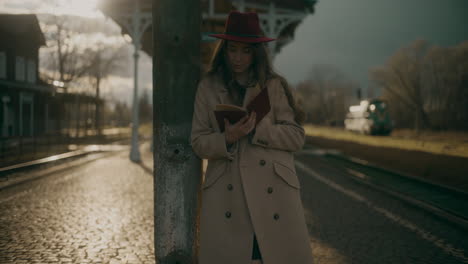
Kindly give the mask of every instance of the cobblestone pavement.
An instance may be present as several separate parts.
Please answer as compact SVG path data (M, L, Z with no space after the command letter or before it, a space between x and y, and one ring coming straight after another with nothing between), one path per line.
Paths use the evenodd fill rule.
M151 172L151 153L142 148L143 166L129 162L127 152L100 159L82 166L0 191L0 263L155 263L153 243L153 184ZM315 258L315 264L420 263L468 263L467 252L468 245L467 232L424 211L352 181L343 171L330 165L319 156L298 155L298 174L302 187L301 192L311 240L311 249Z
M0 192L0 263L154 263L153 230L153 177L139 165L128 161L128 152L97 160L89 164L12 188ZM146 153L144 158L151 158L151 154Z
M311 240L311 245L316 264L371 263L409 263L413 264L422 263L428 264L435 263L447 264L454 263L468 263L468 230L448 222L426 211L413 206L352 180L345 170L335 167L319 156L302 154L297 156L297 169L302 188L301 192Z

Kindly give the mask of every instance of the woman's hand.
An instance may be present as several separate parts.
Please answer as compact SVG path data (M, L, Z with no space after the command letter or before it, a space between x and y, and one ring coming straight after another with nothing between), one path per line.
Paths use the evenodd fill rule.
M225 133L226 143L228 144L232 144L234 143L244 136L248 134L255 128L256 120L256 114L257 113L253 112L249 115L245 116L236 123L232 125L231 125L227 119L224 120L225 124Z

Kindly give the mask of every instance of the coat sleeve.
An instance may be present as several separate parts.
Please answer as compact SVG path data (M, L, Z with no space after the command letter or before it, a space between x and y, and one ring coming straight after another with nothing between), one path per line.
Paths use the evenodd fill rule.
M215 109L212 109L212 105L208 103L207 96L213 95L213 91L210 91L209 82L202 80L199 85L196 94L194 105L194 112L192 121L191 140L191 144L194 151L201 159L227 159L232 160L237 148L237 144L235 144L228 149L226 145L225 134L216 131L210 121L210 113Z
M303 127L295 121L295 115L293 110L288 101L283 88L279 80L275 79L271 83L272 86L270 90L273 94L271 101L274 120L262 120L255 129L255 133L252 138L251 143L257 145L268 148L272 148L292 152L299 151L303 146L305 138L305 133Z

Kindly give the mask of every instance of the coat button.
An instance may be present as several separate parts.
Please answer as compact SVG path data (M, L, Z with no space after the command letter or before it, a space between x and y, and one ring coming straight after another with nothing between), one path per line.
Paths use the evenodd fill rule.
M264 166L266 163L266 161L264 160L260 160L259 164L262 166Z
M228 190L231 191L233 190L233 185L232 184L228 184L227 187Z
M225 214L226 219L227 218L231 218L231 212L229 211L228 210Z
M273 220L278 220L279 218L279 214L275 213L273 217L275 219Z
M273 188L272 187L268 187L267 191L270 195L273 191Z

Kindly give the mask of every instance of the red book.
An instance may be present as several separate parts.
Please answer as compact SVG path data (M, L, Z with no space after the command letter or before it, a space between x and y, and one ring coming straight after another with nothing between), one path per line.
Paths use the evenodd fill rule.
M256 125L267 115L271 108L270 103L268 92L268 88L263 88L259 94L250 101L246 108L243 108L235 105L221 104L216 105L214 111L217 122L221 132L224 132L225 129L224 124L224 119L227 119L232 124L236 123L243 117L252 112L256 112Z

